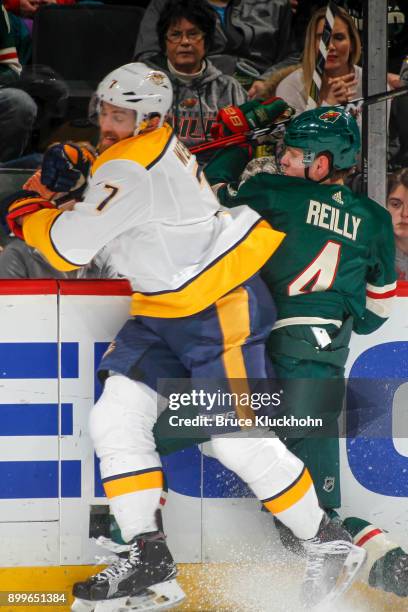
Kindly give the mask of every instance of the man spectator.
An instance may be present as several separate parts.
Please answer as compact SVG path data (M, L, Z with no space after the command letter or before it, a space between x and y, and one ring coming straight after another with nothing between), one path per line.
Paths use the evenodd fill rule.
M0 162L4 162L21 156L27 144L37 113L37 106L29 94L13 86L18 86L21 71L21 67L11 31L10 22L2 0L0 0L0 102L0 127L2 135L0 149Z

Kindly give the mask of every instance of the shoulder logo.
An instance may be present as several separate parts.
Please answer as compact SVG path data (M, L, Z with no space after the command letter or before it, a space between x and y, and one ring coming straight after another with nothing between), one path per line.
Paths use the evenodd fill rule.
M344 202L342 198L342 194L340 190L332 195L332 199L339 204L344 204Z
M338 119L341 115L341 113L337 111L326 111L326 112L319 116L319 117L322 121L327 122L333 123L338 120Z

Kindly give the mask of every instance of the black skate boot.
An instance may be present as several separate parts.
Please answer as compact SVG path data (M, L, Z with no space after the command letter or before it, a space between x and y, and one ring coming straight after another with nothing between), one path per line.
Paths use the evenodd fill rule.
M306 556L304 545L304 540L302 540L293 534L292 530L275 517L273 517L276 529L277 529L280 540L284 548L296 555L302 557Z
M304 541L304 547L306 554L306 567L302 591L302 601L304 609L315 609L328 610L327 605L335 600L349 588L354 580L367 555L365 550L352 544L351 537L338 521L331 521L328 516L324 515L317 534L313 539Z
M173 559L167 547L163 534L157 531L136 536L129 544L130 548L129 553L121 553L117 561L86 581L74 584L73 593L75 600L71 610L75 612L124 612L130 610L159 610L171 608L184 599L184 593L175 580L177 569Z
M295 536L290 528L285 525L278 519L274 516L274 523L277 530L282 546L294 554L301 557L306 557L306 554L304 546L305 541ZM332 521L341 522L340 518L336 511L332 509L324 509L326 513Z

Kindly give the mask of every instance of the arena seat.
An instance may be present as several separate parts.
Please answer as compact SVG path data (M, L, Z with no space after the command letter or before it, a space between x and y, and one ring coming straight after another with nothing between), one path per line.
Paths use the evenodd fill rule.
M132 60L136 38L144 10L141 6L85 4L79 4L71 6L49 5L40 7L35 15L33 29L33 64L46 65L53 69L68 85L71 97L89 97L97 84L109 71Z

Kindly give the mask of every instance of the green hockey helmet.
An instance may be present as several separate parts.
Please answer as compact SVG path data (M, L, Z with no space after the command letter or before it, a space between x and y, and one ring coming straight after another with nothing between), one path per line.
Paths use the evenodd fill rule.
M357 164L357 157L361 145L359 129L355 117L341 107L331 106L327 107L321 107L303 112L292 120L286 129L284 140L286 145L304 150L304 164L309 166L318 155L328 151L331 155L332 167L336 169L348 169Z

